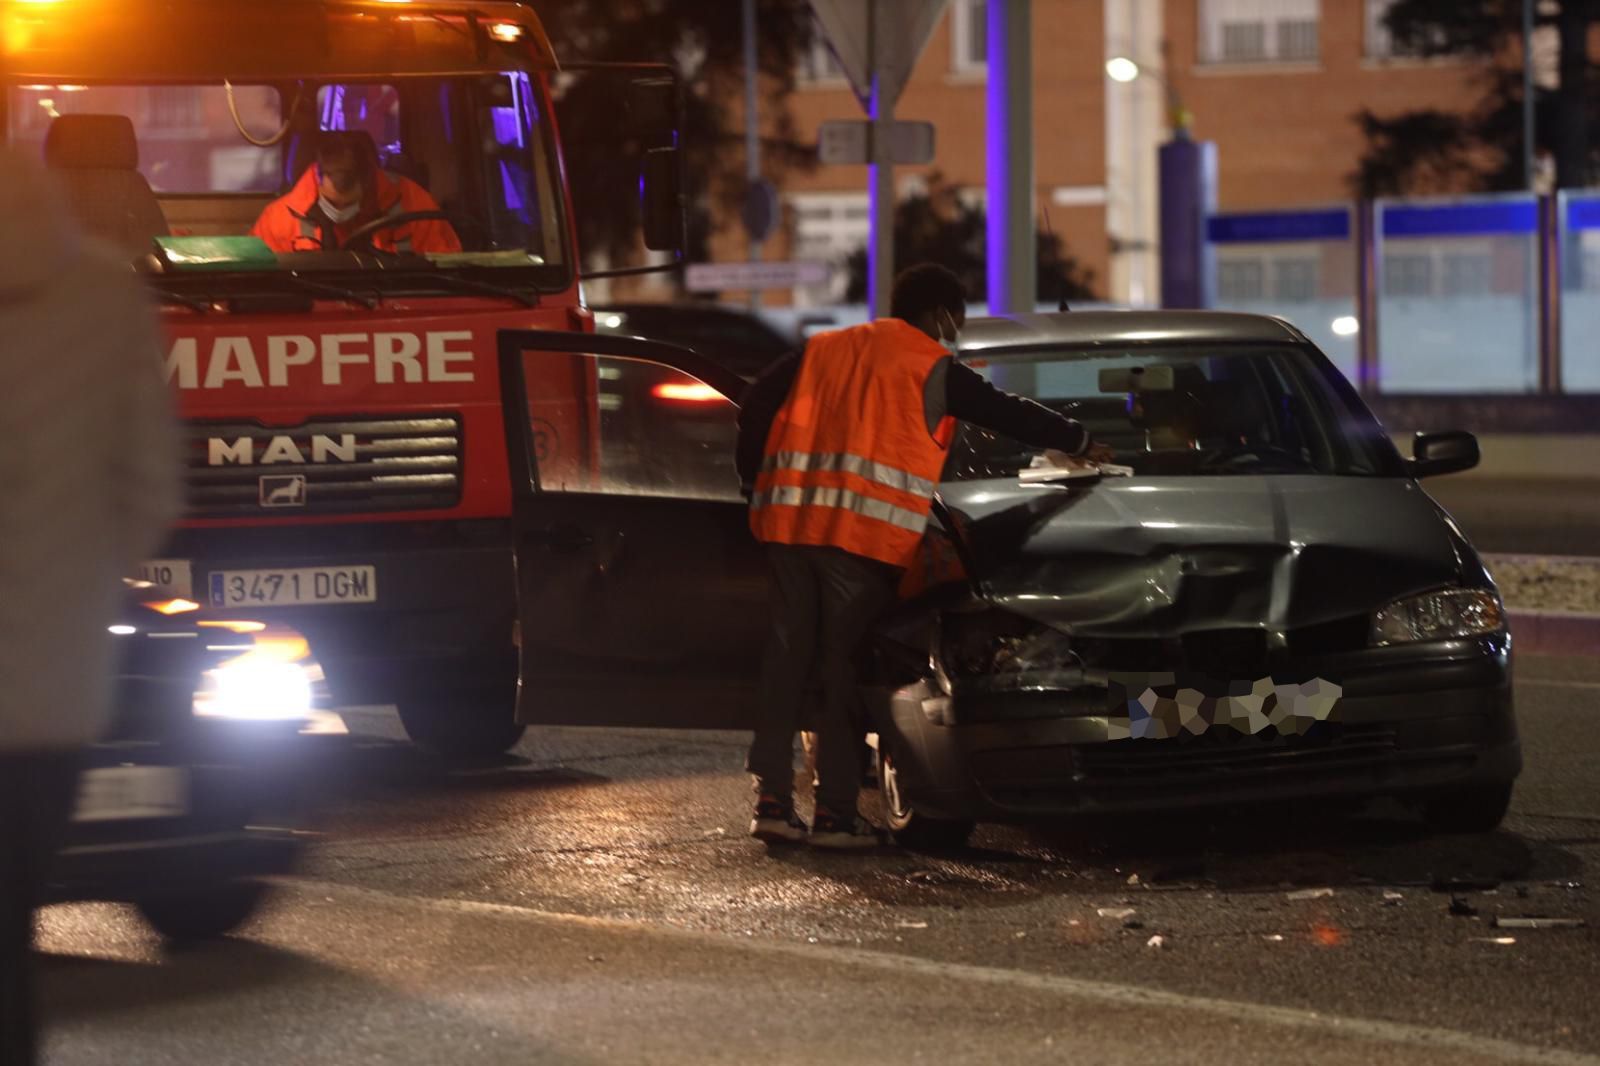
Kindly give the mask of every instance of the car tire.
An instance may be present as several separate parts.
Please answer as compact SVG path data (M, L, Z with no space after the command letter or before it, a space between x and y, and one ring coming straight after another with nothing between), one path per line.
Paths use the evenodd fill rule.
M481 699L419 699L402 702L398 707L399 717L409 739L419 747L443 757L455 759L489 759L503 754L515 747L525 733L526 727L515 721L513 702L486 696Z
M1507 813L1514 788L1510 783L1496 783L1446 791L1428 796L1422 803L1422 815L1429 828L1437 832L1452 833L1489 833L1499 826Z
M884 801L886 822L896 843L913 850L934 851L956 850L965 845L976 827L973 820L941 819L933 818L917 812L902 792L892 758L884 751L880 742L877 763L877 775Z
M245 923L257 910L267 894L267 885L257 881L230 881L200 891L150 897L136 902L137 909L152 928L169 941L184 943L215 939L230 933Z

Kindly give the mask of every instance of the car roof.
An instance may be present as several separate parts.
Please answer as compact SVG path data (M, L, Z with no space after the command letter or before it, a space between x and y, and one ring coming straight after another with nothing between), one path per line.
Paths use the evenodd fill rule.
M968 319L961 331L960 348L964 355L985 351L1046 346L1090 347L1156 343L1175 344L1189 343L1250 342L1307 343L1305 336L1285 320L1271 316L1231 312L1180 310L1095 311L1016 314Z

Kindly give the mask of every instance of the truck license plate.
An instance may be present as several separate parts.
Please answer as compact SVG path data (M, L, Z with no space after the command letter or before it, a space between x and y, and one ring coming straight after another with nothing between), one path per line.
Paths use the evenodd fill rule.
M347 566L286 569L215 571L209 575L209 601L211 606L220 608L365 603L376 602L375 566Z
M77 823L137 819L180 817L188 812L188 775L185 769L178 767L129 766L88 769L80 775L74 818Z

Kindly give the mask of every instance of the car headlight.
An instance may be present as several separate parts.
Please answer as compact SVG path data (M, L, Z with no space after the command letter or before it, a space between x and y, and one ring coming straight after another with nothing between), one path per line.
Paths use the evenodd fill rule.
M1067 633L995 611L979 614L946 614L942 625L939 660L945 674L952 679L982 681L992 687L1021 689L1073 687L1083 682L1083 663Z
M1420 595L1398 601L1378 611L1373 620L1371 642L1378 646L1467 638L1494 633L1504 628L1504 613L1500 599L1493 591L1485 589L1448 589Z
M315 716L324 680L321 667L312 656L307 642L299 634L262 628L248 643L210 646L212 652L240 651L204 671L193 701L193 712L197 717L248 721L305 721Z

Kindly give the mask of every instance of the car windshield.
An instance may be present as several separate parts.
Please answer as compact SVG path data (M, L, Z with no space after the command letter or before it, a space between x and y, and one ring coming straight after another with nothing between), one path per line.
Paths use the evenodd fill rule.
M1372 415L1327 360L1310 348L1286 345L1185 345L983 352L964 361L996 386L1032 398L1085 424L1096 441L1115 449L1115 462L1146 476L1201 476L1295 474L1391 476L1402 472L1399 456ZM1038 452L1002 434L963 424L946 470L948 481L1012 477L1035 461Z
M537 287L560 287L568 274L560 191L543 88L523 70L500 73L348 81L310 80L271 84L74 84L17 82L7 86L8 139L23 152L39 152L55 170L85 225L121 246L152 275L176 277L201 270L212 280L239 282L314 271L356 271L370 275L363 285L427 274L513 276ZM353 230L401 210L441 212L436 218L376 230L365 244L346 243ZM325 154L330 140L347 146L342 160ZM279 225L270 238L263 220L276 212Z

